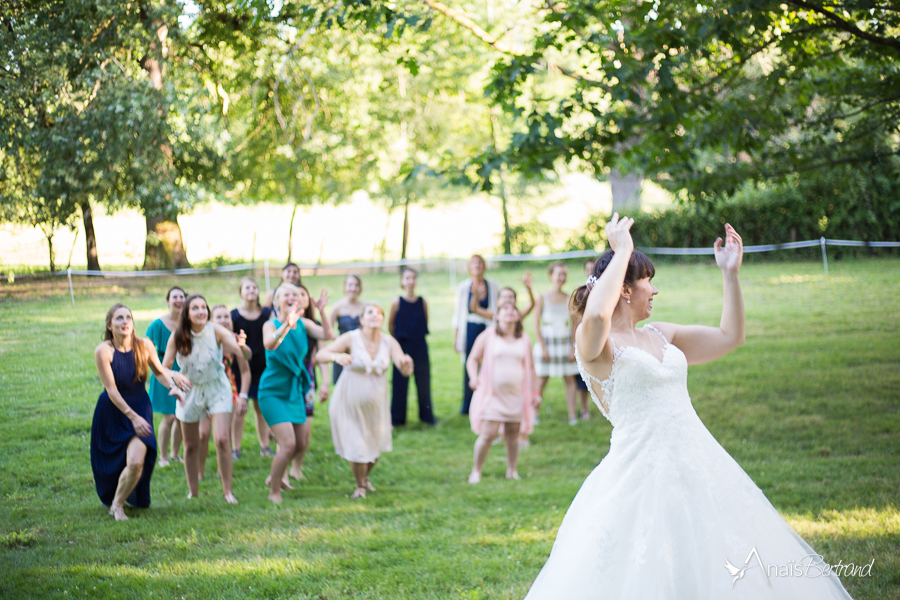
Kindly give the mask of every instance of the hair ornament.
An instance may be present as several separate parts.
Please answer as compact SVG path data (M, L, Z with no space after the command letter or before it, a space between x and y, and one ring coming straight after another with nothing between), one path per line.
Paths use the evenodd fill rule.
M587 289L589 290L599 281L597 277L593 275L592 275L587 278L585 286L586 284Z

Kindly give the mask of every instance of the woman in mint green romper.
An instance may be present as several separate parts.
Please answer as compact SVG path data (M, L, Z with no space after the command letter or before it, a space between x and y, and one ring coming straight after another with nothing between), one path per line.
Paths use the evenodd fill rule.
M327 301L327 294L323 293L316 304L323 319L322 325L301 316L305 307L310 303L306 290L289 283L283 283L277 288L273 302L277 316L263 325L263 343L266 350L266 368L261 377L258 390L258 405L277 442L277 451L272 463L271 473L267 483L270 487L269 501L281 503L281 489L293 489L283 480L288 463L300 452L303 438L300 426L306 422L305 397L310 388L310 375L303 362L309 350L307 333L315 339L333 339L333 332L323 309Z
M159 466L164 467L169 465L170 459L179 462L178 452L182 441L181 430L175 417L176 400L174 396L169 395L169 390L157 380L151 372L150 377L149 394L153 412L162 414L162 419L158 428ZM180 287L174 286L167 291L166 302L169 309L169 313L151 323L146 332L146 337L150 339L156 348L160 363L164 360L168 341L180 317L185 298L185 292ZM180 368L177 363L170 368L174 372L179 372ZM172 329L167 325L164 318L172 324ZM171 458L169 452L170 438L172 442L171 449Z

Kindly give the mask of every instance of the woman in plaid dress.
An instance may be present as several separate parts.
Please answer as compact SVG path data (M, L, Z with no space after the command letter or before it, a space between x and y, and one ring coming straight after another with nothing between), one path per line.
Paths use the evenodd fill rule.
M552 287L537 298L534 312L536 341L533 348L534 365L538 381L539 391L542 395L549 377L564 377L566 400L570 425L577 425L576 408L576 388L575 377L578 373L577 366L574 360L574 348L572 340L572 322L568 310L568 296L562 289L566 282L568 269L564 262L556 261L549 265L548 272Z

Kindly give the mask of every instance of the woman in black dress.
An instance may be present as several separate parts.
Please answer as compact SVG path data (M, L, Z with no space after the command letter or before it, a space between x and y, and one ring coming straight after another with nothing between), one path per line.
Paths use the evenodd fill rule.
M105 389L98 399L92 422L90 451L92 467L97 493L104 505L109 507L109 514L117 520L127 520L123 506L126 501L133 506L144 508L150 506L150 481L157 454L157 447L152 425L152 407L145 387L149 368L160 382L171 390L170 394L183 401L182 389L190 387L190 382L182 376L162 367L152 341L135 336L132 312L125 306L117 303L107 313L104 340L95 350L95 360L99 376Z
M259 408L257 399L259 382L266 367L266 361L262 330L263 326L273 315L273 309L259 305L259 289L255 280L249 277L243 277L240 282L239 292L243 304L230 312L235 332L243 331L246 335L246 345L253 353L249 361L252 380L249 389L248 395L254 406L257 435L260 446L260 455L274 457L274 452L270 445L270 430ZM237 461L240 457L244 427L244 415L234 414L232 424L232 459ZM237 386L241 385L240 373L235 373Z

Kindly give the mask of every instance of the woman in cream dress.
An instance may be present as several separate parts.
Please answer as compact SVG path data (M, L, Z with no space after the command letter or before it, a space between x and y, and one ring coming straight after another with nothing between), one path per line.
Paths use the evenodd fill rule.
M366 304L360 319L360 329L342 334L333 342L316 354L319 363L334 362L344 367L334 389L329 410L334 446L337 454L350 462L356 486L352 498L365 498L366 492L375 490L369 479L372 470L381 453L392 450L390 404L388 391L387 374L392 362L405 377L413 373L413 360L404 353L395 339L381 331L385 313L379 305Z

